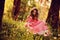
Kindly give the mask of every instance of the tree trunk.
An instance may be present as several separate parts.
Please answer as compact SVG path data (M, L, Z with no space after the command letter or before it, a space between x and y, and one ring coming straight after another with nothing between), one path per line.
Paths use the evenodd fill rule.
M2 38L1 37L3 37L3 34L1 34L2 30L2 20L3 16L4 6L5 0L0 0L0 33L0 40L4 40L6 39Z
M19 13L20 7L21 0L14 0L13 12L13 16L14 20L16 20Z
M48 16L46 22L50 24L51 25L53 30L54 30L54 28L56 33L58 29L58 25L59 15L59 8L60 2L59 4L60 0L52 0L51 6L49 11Z
M51 6L49 11L48 16L46 21L53 27L51 28L57 29L58 28L58 24L59 14L59 0L52 0Z

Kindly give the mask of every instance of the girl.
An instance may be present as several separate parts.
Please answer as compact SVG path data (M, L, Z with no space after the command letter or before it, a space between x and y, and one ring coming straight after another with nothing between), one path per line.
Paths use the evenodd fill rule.
M26 26L28 29L28 31L34 34L42 35L46 36L50 35L47 33L49 33L48 28L45 22L42 21L38 19L39 14L37 9L35 8L34 7L32 11L31 9L31 12L29 16L27 17L26 22Z

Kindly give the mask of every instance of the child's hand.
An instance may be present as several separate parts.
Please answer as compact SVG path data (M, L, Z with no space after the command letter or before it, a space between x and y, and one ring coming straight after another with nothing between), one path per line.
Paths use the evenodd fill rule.
M47 29L44 34L44 36L49 36L50 34L50 33Z

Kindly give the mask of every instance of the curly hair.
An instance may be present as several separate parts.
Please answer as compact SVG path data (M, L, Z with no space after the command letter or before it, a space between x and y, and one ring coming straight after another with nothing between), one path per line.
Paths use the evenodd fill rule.
M35 7L35 9L31 10L31 14L30 15L32 18L33 20L36 16L36 20L38 17L38 11ZM35 15L33 14L34 10L36 10L36 14Z

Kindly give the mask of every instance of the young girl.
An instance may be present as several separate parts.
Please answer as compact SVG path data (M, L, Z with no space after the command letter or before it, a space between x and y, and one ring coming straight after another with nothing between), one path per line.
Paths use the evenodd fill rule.
M26 26L29 32L33 33L34 34L42 35L46 36L50 35L47 33L49 33L48 28L46 23L38 19L39 14L37 9L35 8L34 7L32 11L31 9L31 12L29 16L27 17L26 22Z

